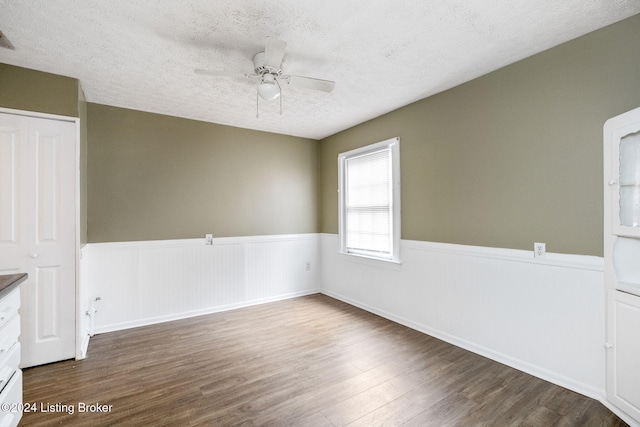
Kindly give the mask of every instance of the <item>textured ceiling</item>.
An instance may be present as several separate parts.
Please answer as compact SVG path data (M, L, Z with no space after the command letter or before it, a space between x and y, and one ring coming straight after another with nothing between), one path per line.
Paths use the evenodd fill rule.
M331 0L319 1L296 0L184 0L180 1L158 0L0 0L0 28L17 50L0 49L0 62L78 78L89 102L98 103L278 133L320 139L625 18L640 13L640 0ZM277 102L260 101L260 118L256 118L256 83L247 79L196 75L195 68L253 73L252 54L264 50L265 36L277 37L288 43L282 69L287 73L337 81L331 94L284 86L282 116Z

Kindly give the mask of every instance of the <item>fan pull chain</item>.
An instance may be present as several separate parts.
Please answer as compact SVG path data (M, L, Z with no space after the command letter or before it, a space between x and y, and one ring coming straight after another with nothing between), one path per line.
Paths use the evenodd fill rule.
M280 93L278 97L279 99L280 110L279 113L281 115L283 114L282 99L282 89L278 81L274 79L276 86L277 84ZM256 91L256 118L259 118L259 97L260 99L259 91Z
M282 89L278 80L276 79L274 79L279 89L280 94L279 98L280 106L280 115L282 115Z

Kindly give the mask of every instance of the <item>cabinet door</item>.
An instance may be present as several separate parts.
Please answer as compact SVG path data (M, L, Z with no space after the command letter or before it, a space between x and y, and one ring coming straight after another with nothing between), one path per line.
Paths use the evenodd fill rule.
M611 225L613 234L621 236L640 237L640 107L607 121L604 128L605 150L610 151L604 155L610 159L604 174L610 188L609 202L611 211Z
M607 396L610 401L636 419L640 419L640 338L640 297L618 291L609 291L609 316L608 332L609 338L607 360Z

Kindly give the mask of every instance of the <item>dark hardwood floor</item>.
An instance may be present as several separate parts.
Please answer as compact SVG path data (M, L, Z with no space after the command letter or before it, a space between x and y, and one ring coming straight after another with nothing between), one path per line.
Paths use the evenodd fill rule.
M378 426L625 426L623 422L598 402L323 295L304 297L157 325L98 335L91 339L87 360L67 361L24 370L24 401L36 404L37 412L25 413L20 426L251 426ZM82 405L103 405L79 411ZM85 412L89 409L101 409L107 412Z

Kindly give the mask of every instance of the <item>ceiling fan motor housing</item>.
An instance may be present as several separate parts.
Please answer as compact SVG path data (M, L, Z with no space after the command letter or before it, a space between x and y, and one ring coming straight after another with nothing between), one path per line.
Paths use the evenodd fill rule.
M254 55L253 60L254 66L254 70L257 75L262 76L266 74L272 74L276 76L280 76L282 74L282 70L280 68L276 68L269 66L264 65L264 60L265 52L259 52Z

